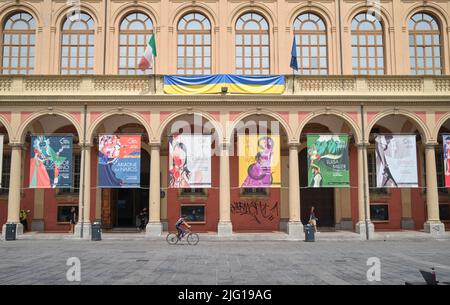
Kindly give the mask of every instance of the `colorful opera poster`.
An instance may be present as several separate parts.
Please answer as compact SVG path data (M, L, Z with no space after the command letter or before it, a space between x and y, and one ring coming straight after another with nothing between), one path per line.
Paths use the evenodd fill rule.
M115 134L104 134L99 136L98 169L98 186L104 188L135 188L140 187L140 172L141 150L141 135Z
M416 148L416 135L388 135L377 135L375 139L376 165L377 187L381 188L388 187L418 187L417 157Z
M349 162L348 139L348 135L307 135L307 149L308 171L308 183L309 187L349 187Z
M72 135L32 135L31 138L30 175L30 188L68 188L72 186L72 147L73 139Z
M2 188L2 172L3 156L3 147L4 135L0 135L0 188Z
M189 135L177 134L169 137L169 155L168 184L169 188L211 188L211 156L212 152L211 147L211 135Z
M447 134L443 135L443 142L444 162L444 171L445 181L445 185L447 188L450 187L450 134Z
M239 170L239 184L241 188L251 188L274 187L276 188L281 187L280 150L280 135L238 135L238 142Z

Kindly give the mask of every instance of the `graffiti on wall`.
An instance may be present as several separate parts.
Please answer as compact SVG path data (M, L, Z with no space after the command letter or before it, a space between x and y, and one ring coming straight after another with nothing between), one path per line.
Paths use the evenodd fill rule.
M278 200L272 204L268 202L258 201L236 201L231 204L231 213L237 215L242 215L240 216L246 215L250 216L252 220L260 224L263 222L277 220L279 215L279 205Z

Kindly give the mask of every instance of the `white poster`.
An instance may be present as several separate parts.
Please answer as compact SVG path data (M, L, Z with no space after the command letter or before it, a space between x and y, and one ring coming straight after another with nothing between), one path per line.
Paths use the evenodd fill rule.
M169 138L169 157L168 184L170 188L211 188L211 135L180 135L174 135Z
M417 160L416 147L416 135L378 135L375 137L376 151L376 161L377 187L418 187L418 182Z
M0 135L0 188L3 187L2 182L2 173L3 157L3 147L4 135Z

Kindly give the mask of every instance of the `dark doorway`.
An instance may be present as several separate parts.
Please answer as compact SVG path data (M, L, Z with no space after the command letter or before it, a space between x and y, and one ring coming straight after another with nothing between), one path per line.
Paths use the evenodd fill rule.
M335 224L334 205L335 207L334 196L334 188L309 188L308 185L307 158L307 149L305 148L300 152L299 157L300 186L301 188L300 194L301 210L301 216L303 224L308 224L309 216L311 206L315 206L315 213L317 218L319 219L317 223L318 227L322 230L334 230Z
M149 184L150 160L148 152L141 148L141 171L140 175L141 181L141 188L133 188L111 189L111 224L113 228L134 228L138 226L138 216L143 208L148 208L149 200Z

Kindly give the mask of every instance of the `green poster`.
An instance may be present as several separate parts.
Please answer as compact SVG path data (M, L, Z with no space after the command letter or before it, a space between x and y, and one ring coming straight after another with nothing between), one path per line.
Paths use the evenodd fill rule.
M349 164L348 141L348 135L307 135L308 183L308 187L349 187Z

